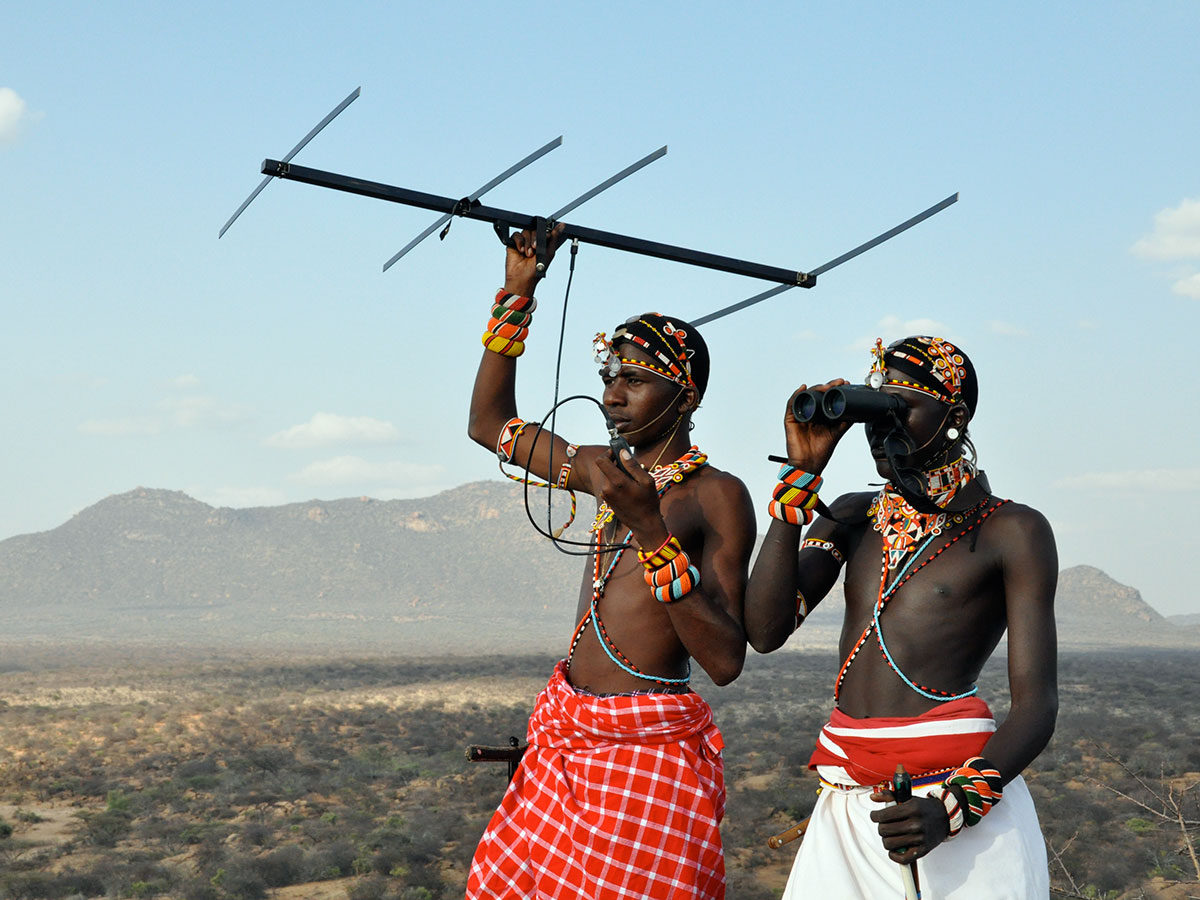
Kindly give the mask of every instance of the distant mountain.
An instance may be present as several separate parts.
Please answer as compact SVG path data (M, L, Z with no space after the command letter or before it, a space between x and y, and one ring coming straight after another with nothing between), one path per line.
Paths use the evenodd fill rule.
M214 508L178 492L142 488L105 498L54 530L0 541L0 641L241 647L319 646L328 649L437 653L456 650L497 653L563 650L573 622L583 567L582 558L560 553L531 527L524 510L521 486L481 481L417 500L341 499L253 509ZM1117 583L1096 568L1080 566L1061 572L1057 604L1061 641L1066 645L1200 645L1200 627L1166 621L1131 588ZM809 619L802 644L807 647L836 645L843 603L839 585ZM585 539L591 504L583 497L580 520L565 536ZM532 515L544 526L546 513L544 494L531 492ZM560 497L552 518L556 526L564 521L568 506Z
M142 488L103 499L52 531L0 541L0 635L14 639L229 643L324 644L436 652L458 648L499 652L542 650L565 643L573 622L582 562L558 552L534 531L525 516L520 486L484 481L418 500L341 499L253 509L214 508L178 492ZM535 516L546 517L545 496L531 491ZM554 524L565 521L565 503L555 509ZM571 531L586 534L586 522Z
M1136 589L1116 582L1101 570L1090 566L1076 566L1060 572L1056 600L1056 611L1060 642L1066 644L1146 646L1171 645L1200 645L1200 627L1167 619L1146 603Z

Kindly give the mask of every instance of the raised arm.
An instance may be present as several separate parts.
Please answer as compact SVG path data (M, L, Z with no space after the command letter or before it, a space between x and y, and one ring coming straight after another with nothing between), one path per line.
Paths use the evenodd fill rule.
M579 448L573 460L567 454L568 442L544 432L535 439L536 423L522 430L516 425L505 435L506 428L518 415L515 392L517 358L520 354L504 340L496 340L491 349L484 349L474 384L470 406L468 434L472 440L495 453L501 441L516 430L517 438L509 443L508 452L515 465L523 466L529 460L531 474L557 484L563 476L563 465L569 465L568 487L590 493L590 461L601 449L594 447ZM506 253L504 292L518 298L532 298L538 279L532 234L526 231L515 233ZM515 328L528 326L528 321L520 314L513 316L515 323L502 334L509 335ZM551 242L550 259L558 245L557 235ZM513 301L514 306L523 306L524 301Z
M747 639L757 652L768 653L783 645L802 620L797 611L805 613L815 607L835 583L841 563L835 524L825 519L819 519L810 527L809 536L833 544L834 553L818 550L799 552L803 525L773 518L755 562L746 591L745 624ZM788 400L784 418L788 465L804 472L819 476L829 461L836 445L849 426L845 423L834 425L797 422L792 411L792 400L807 387L802 385ZM847 383L839 379L813 389L821 390Z

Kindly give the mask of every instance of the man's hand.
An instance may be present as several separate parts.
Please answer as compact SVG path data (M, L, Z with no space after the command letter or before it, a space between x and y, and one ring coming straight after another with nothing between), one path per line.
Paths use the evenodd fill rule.
M784 419L784 425L787 444L787 457L790 464L810 473L819 474L827 465L838 442L852 423L846 422L833 424L822 422L797 422L792 409L796 395L810 388L802 384L788 399ZM813 386L811 390L820 392L849 383L844 379L836 379L821 385Z
M595 495L612 509L620 521L633 531L634 536L642 547L652 549L659 546L666 540L669 533L662 518L656 486L649 472L627 451L621 451L621 469L610 455L601 454L595 461L592 484Z
M878 831L891 860L903 864L910 863L927 854L949 836L949 817L943 804L936 799L927 797L914 797L906 802L881 808L870 813L870 818L878 824ZM892 791L884 789L873 792L870 799L877 802L894 803Z
M522 231L513 233L507 246L505 272L505 290L524 296L532 296L539 278L546 273L538 273L533 229L526 229ZM549 237L549 245L546 249L546 259L547 269L562 241L563 224L559 223L554 228Z

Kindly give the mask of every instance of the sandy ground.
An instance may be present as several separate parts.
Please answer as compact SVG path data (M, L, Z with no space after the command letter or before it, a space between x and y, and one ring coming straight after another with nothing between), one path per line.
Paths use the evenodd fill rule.
M0 817L14 826L14 837L31 844L43 846L48 845L58 846L65 843L73 836L74 828L77 823L75 816L80 807L62 805L26 804L18 806L7 804L0 804ZM31 822L20 821L17 815L18 811L35 814L43 821Z

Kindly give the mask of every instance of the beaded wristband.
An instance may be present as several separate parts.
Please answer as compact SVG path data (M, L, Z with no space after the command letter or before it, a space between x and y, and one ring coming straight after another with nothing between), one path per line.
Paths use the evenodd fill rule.
M649 571L656 569L668 564L682 552L682 548L677 538L668 532L668 536L661 546L652 552L638 551L638 557L645 568Z
M974 757L955 770L946 780L946 784L959 786L967 797L968 805L964 812L966 826L975 826L1002 797L1001 774L992 764L982 757Z
M793 525L804 525L810 523L813 517L813 510L818 502L818 493L823 483L822 477L804 471L785 463L781 468L779 474L779 482L773 492L773 497L767 508L770 516Z
M947 839L954 837L964 828L965 819L958 797L947 787L943 787L939 797L947 812L949 823L949 832Z
M483 346L488 350L504 356L515 357L519 356L524 352L525 344L536 303L534 297L527 297L509 292L502 288L497 291L491 317L482 336Z
M700 575L696 567L691 565L687 554L673 535L669 535L666 541L657 549L649 553L639 551L639 559L645 568L644 578L657 600L662 603L670 603L680 600L694 589L699 583Z

